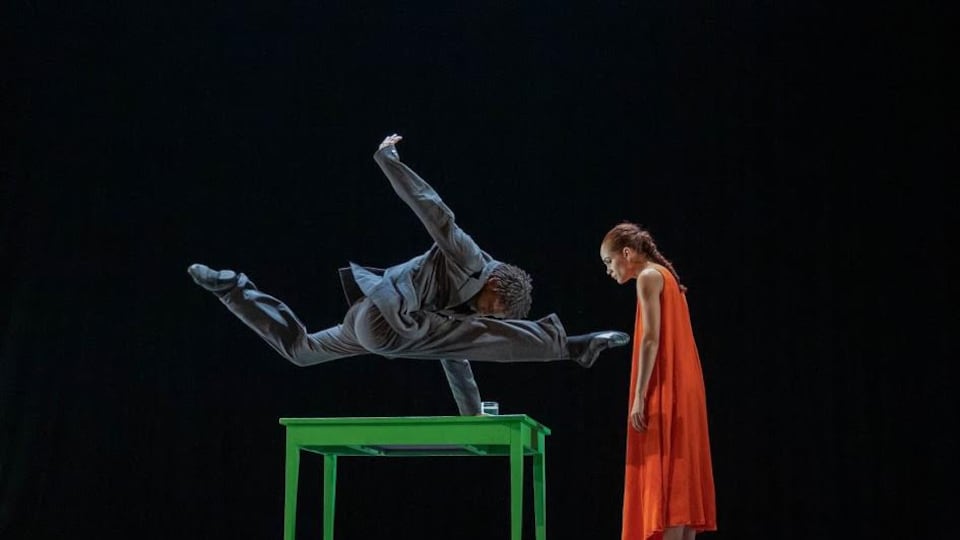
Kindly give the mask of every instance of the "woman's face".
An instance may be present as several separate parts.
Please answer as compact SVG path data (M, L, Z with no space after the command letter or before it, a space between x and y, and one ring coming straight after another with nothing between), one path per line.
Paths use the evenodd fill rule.
M609 245L602 245L600 252L601 259L606 268L607 274L619 284L623 284L631 279L636 278L637 272L637 264L633 261L635 252L632 248L626 247L619 250L613 250Z

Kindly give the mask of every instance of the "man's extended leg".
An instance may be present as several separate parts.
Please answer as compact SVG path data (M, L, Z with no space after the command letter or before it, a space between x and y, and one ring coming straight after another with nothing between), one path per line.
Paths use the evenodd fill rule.
M589 368L603 349L627 344L629 336L621 332L597 332L581 336L568 336L558 317L553 314L536 321L511 319L505 320L483 317L456 318L430 312L415 313L429 329L422 337L406 338L396 333L389 325L385 324L377 306L369 301L365 308L359 311L356 318L355 329L358 340L368 351L388 357L439 359L454 357L474 361L517 362L571 360Z
M369 353L358 343L353 330L353 321L356 311L356 305L348 311L343 323L316 333L309 333L290 308L278 299L258 290L252 281L244 273L237 274L231 271L214 271L202 265L194 264L188 270L195 282L216 295L224 305L286 359L299 366L307 366L351 356Z

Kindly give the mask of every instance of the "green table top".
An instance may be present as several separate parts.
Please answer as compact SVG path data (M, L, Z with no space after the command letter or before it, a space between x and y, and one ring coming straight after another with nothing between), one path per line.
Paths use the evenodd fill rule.
M550 434L550 429L525 414L470 416L368 417L300 418L280 418L279 422L287 427L288 442L308 451L324 454L351 456L449 456L453 455L496 456L509 455L513 444L519 444L526 455L544 452L542 437Z
M309 425L314 426L351 425L355 426L387 424L392 425L419 425L426 426L444 424L508 424L521 423L550 435L550 429L546 426L524 414L510 414L508 415L459 416L420 416L398 417L327 417L305 418L280 418L279 423L288 426L300 426Z

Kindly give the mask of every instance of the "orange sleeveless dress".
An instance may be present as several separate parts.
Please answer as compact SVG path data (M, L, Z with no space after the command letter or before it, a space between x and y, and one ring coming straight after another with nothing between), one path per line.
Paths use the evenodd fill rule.
M672 273L664 267L655 266L664 278L664 287L661 296L661 319L660 340L657 356L648 386L646 412L648 427L647 432L637 432L627 423L627 440L622 540L661 539L665 527L685 525L700 531L716 531L716 510L703 375L693 334L686 299ZM629 408L636 392L643 324L638 298L633 349Z

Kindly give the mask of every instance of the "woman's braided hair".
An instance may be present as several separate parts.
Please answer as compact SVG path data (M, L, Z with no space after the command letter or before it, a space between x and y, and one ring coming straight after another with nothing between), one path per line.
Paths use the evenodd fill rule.
M660 253L650 233L638 225L631 222L624 221L611 229L605 236L602 243L617 252L625 247L629 247L643 254L650 260L667 268L674 276L682 292L687 290L686 286L680 283L680 279L671 262Z

